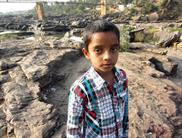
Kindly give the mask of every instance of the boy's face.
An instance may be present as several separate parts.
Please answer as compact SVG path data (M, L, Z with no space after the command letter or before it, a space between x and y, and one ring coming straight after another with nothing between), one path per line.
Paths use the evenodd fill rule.
M106 73L111 73L113 68L115 65L118 59L119 45L120 45L117 37L115 33L111 32L97 32L99 33L94 33L91 38L90 42L88 46L88 50L87 51L84 47L83 50L83 52L85 56L92 64L92 65L97 72L102 75L103 75Z

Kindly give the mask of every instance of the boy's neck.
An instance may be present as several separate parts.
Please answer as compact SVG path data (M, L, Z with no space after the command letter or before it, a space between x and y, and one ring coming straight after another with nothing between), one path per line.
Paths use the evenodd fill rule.
M109 83L109 85L113 85L114 81L114 72L112 70L112 72L104 76L102 76L105 81Z
M104 73L99 73L98 71L98 73L105 81L109 83L109 85L113 85L115 76L114 73L114 72L112 69L110 72Z

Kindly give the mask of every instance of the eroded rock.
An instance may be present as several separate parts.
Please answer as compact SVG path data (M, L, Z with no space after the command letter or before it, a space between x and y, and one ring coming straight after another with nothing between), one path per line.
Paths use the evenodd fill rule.
M4 111L6 115L6 119L8 126L12 126L11 131L9 130L11 132L10 135L14 135L17 137L30 137L35 138L39 137L41 138L50 136L51 134L50 132L58 126L59 115L53 107L52 105L41 102L33 97L30 90L26 86L22 86L16 83L10 82L3 85L3 90L5 94Z

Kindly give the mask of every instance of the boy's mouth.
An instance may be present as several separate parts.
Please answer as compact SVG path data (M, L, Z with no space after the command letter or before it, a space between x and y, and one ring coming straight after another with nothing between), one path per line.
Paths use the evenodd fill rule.
M106 63L108 64L103 64L101 65L105 68L109 68L113 67L113 64L111 63Z

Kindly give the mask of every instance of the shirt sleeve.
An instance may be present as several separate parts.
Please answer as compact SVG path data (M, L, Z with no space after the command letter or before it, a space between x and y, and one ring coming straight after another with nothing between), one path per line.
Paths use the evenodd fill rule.
M68 99L68 110L67 127L67 138L78 138L83 137L82 134L81 130L83 122L84 110L83 105L84 107L84 95L79 87L77 87L73 89L70 89Z
M126 96L125 99L126 97L125 102L124 112L123 125L123 138L127 138L128 136L128 127L129 129L128 120L129 122L128 115L128 92L127 92Z
M128 114L128 81L127 78L125 84L126 82L125 86L126 84L126 89L125 104L124 110L123 125L123 138L128 138L128 133L129 125L128 121L129 123Z

